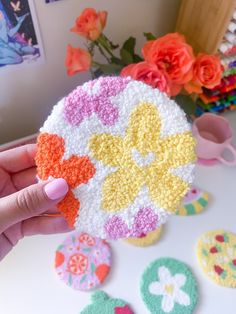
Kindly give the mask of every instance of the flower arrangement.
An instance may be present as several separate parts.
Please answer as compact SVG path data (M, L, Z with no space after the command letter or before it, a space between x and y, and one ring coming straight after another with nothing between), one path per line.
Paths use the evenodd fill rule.
M122 46L113 43L103 32L106 25L107 17L107 11L98 12L92 8L86 8L76 20L75 26L70 30L86 39L86 49L80 48L75 48L69 45L67 49L66 64L68 75L73 75L77 73L90 70L93 77L105 74L119 74L122 76L131 76L133 79L140 80L166 93L170 96L175 96L184 91L190 94L194 93L198 94L202 93L202 86L211 89L220 84L223 71L219 56L200 53L195 57L192 47L186 41L184 36L178 33L170 33L160 38L156 38L150 33L143 33L147 40L142 49L142 57L135 52L136 39L133 37L129 37ZM95 61L95 52L96 48L100 52L106 62L103 64Z

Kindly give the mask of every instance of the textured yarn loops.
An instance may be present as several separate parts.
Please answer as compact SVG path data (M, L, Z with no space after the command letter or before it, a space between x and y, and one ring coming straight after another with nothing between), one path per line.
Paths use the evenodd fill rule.
M155 230L150 232L146 234L142 234L140 237L134 238L131 237L127 239L125 239L126 242L130 244L135 246L144 247L152 245L158 241L161 235L163 227L161 226Z
M186 194L183 200L182 204L176 213L176 215L184 216L195 215L200 213L204 210L208 203L209 199L209 194L201 189L196 187L197 186L192 186L191 190Z
M198 300L198 293L196 280L187 265L180 261L172 258L160 258L151 263L144 272L141 281L141 294L144 302L149 310L153 314L163 314L167 313L174 314L192 314L195 308Z
M93 236L108 239L139 237L156 229L166 222L170 214L175 213L193 180L193 172L195 160L195 141L192 136L191 129L184 112L171 100L163 93L139 81L135 81L130 78L112 77L101 77L79 86L55 105L52 112L40 130L36 160L39 179L43 181L52 178L64 178L68 182L69 191L65 198L58 204L58 208L70 225Z
M128 304L124 301L120 299L114 299L109 297L105 292L101 291L98 291L92 294L92 304L89 305L79 313L82 314L134 314L134 313Z
M207 276L217 284L228 287L236 288L236 235L232 233L225 230L213 230L205 233L198 239L197 248L197 255L199 263L202 269Z

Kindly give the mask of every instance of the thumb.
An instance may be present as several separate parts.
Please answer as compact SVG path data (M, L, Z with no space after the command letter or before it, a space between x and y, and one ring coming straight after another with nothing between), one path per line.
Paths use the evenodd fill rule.
M0 233L2 232L12 225L23 220L36 216L46 211L61 200L65 196L69 189L67 183L64 179L60 178L54 180L47 183L39 183L28 187L20 191L0 199Z

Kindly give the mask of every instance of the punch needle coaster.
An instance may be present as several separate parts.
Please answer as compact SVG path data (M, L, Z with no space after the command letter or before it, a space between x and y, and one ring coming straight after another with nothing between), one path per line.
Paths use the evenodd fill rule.
M208 203L209 199L209 194L201 189L196 187L197 186L193 186L190 191L186 194L182 202L182 204L178 211L177 210L176 215L185 216L198 214L202 212L204 210Z
M144 247L152 245L157 242L160 237L162 232L163 226L160 226L159 228L146 234L146 235L144 234L137 238L131 238L125 239L126 242L130 244L135 246Z
M104 282L109 273L111 265L111 254L110 247L106 241L91 236L86 233L75 232L68 236L61 245L57 248L55 256L55 268L56 272L62 281L64 281L67 285L76 290L90 290L96 288Z
M195 141L192 136L191 129L184 112L180 109L176 103L158 90L141 82L119 77L101 77L78 87L56 105L41 130L37 142L38 146L36 160L39 180L62 177L67 181L70 189L65 198L57 206L71 226L97 237L105 239L113 239L133 237L138 237L156 229L168 219L169 215L175 212L193 180L193 171L195 160Z
M165 313L176 314L189 314L194 312L198 299L198 293L196 280L187 265L180 261L170 258L160 258L150 264L143 274L141 282L141 293L144 303L152 314L161 314Z
M98 292L93 293L91 298L93 303L89 305L84 309L79 313L81 314L134 314L134 313L128 304L124 301L120 299L114 299L109 297L105 292L101 291L96 291Z
M236 235L230 232L223 230L216 230L207 232L200 237L197 244L197 255L199 263L202 269L207 276L216 283L223 286L229 287L236 288Z

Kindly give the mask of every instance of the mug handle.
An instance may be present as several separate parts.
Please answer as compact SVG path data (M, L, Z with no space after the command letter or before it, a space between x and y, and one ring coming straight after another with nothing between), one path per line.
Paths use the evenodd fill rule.
M236 165L236 149L233 145L229 144L225 147L225 151L227 148L232 154L234 158L232 161L229 161L222 157L218 157L217 159L221 162L229 166L233 166Z

